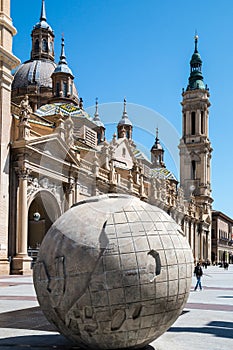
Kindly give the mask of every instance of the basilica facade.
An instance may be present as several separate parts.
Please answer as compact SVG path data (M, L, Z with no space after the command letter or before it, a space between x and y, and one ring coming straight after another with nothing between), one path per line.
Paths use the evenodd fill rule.
M187 87L182 94L182 133L179 146L180 158L180 181L166 168L164 150L160 142L158 129L152 147L150 160L139 150L133 139L133 124L127 112L127 101L123 101L116 132L110 141L105 138L105 128L100 115L97 101L94 115L89 115L85 110L74 81L74 76L67 62L64 37L61 41L61 53L57 64L54 55L55 34L47 19L44 0L42 4L38 23L33 28L31 34L32 41L30 58L19 66L19 61L12 53L12 40L16 32L10 17L10 0L2 0L1 5L2 46L0 46L0 89L1 93L0 106L1 179L0 242L0 274L30 274L32 266L32 255L37 253L44 235L55 220L75 203L88 197L108 193L121 193L133 195L166 211L180 226L192 249L195 260L211 260L211 211L212 205L210 171L212 150L208 135L209 99L209 91L202 76L202 62L198 49L198 36L195 37L194 51L190 63L190 74ZM14 76L10 72L18 66Z

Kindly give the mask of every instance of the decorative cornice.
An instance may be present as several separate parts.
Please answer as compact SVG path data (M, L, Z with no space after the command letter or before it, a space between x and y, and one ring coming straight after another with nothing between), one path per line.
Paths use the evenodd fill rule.
M0 13L0 25L1 25L9 31L10 31L10 32L13 36L17 34L17 32L16 28L12 25L12 21L10 17L8 17L5 13L1 12Z
M0 60L2 61L6 64L8 64L10 69L12 69L16 67L20 64L20 60L14 55L10 52L6 50L3 46L0 45Z

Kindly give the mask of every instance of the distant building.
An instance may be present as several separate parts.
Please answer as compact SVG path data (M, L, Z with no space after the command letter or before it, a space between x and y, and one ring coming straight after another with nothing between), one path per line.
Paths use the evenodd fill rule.
M32 42L30 59L20 65L13 78L10 71L20 63L11 50L12 37L16 33L9 16L10 0L1 0L3 44L0 48L1 100L0 118L1 172L0 251L0 273L26 274L31 272L31 255L36 254L43 238L52 223L78 200L88 197L111 192L127 193L162 208L177 221L187 238L193 251L195 260L211 260L211 211L212 203L210 173L212 148L208 137L209 91L203 81L201 56L198 51L198 36L195 37L195 48L190 63L190 75L188 85L182 96L182 133L179 146L180 154L180 183L166 167L164 159L164 150L160 142L157 129L154 143L151 148L151 159L146 159L133 140L133 124L127 112L127 103L124 101L116 132L111 140L105 140L105 127L99 114L98 101L94 115L90 116L85 110L74 81L74 76L68 65L65 53L64 39L62 37L60 60L55 64L54 49L54 33L47 21L44 0L42 2L40 19L31 32Z
M213 210L212 213L212 252L211 256L212 262L218 263L221 262L233 263L233 220L223 213L222 212Z

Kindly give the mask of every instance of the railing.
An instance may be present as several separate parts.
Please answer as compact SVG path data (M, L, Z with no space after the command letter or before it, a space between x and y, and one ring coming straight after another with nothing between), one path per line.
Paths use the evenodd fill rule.
M107 180L109 179L109 171L102 168L100 168L99 171L99 176L104 179Z
M123 178L121 178L120 181L120 185L123 187L128 188L128 184L129 184L128 180L127 180Z

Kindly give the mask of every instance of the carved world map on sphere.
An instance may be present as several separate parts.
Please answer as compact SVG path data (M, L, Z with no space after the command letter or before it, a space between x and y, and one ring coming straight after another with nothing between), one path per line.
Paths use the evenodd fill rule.
M54 324L60 332L80 346L93 349L140 348L150 343L166 331L174 322L180 314L187 300L190 289L193 267L193 257L188 242L173 219L162 210L155 206L150 205L134 197L125 195L110 194L91 198L79 202L65 213L55 222L46 235L41 246L38 259L34 268L34 283L40 305L48 320Z

